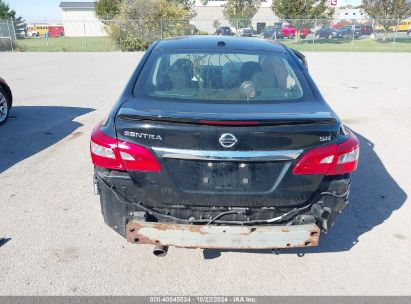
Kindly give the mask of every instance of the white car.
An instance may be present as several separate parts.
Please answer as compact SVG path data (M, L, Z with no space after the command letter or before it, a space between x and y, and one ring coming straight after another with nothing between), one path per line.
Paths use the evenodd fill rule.
M33 31L29 30L28 32L27 30L27 36L30 37L39 37L39 32L35 31Z

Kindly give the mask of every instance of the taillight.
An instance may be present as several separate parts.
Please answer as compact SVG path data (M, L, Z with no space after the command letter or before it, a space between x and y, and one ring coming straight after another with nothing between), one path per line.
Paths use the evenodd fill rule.
M90 148L92 160L95 166L122 171L134 171L157 172L161 171L160 165L152 153L144 147L134 144L122 141L119 141L104 134L100 129L100 124L93 131L91 137Z
M349 135L350 136L348 140L338 145L335 160L327 175L335 175L354 172L357 169L359 156L359 142L357 138L352 131L348 131Z
M348 140L338 145L334 144L317 148L307 152L302 157L294 168L292 173L297 175L304 174L313 174L336 175L354 172L357 168L359 155L359 142L356 136L350 131L348 131L350 137Z
M161 167L157 160L154 156L149 150L144 147L126 142L122 141L118 141L118 147L121 158L125 167L129 171L136 171L157 172L161 171Z
M337 144L325 146L318 148L314 149L310 151L303 155L303 156L294 168L293 173L296 174L327 174L330 169L330 167L334 160L335 155L337 148Z
M103 167L108 169L121 170L125 170L124 163L120 160L120 156L117 149L117 139L109 137L103 133L100 129L100 124L93 129L91 137L90 148L93 164L99 167Z

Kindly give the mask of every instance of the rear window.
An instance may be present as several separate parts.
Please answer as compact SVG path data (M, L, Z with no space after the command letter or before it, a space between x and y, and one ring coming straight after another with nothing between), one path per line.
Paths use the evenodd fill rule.
M143 68L135 86L133 94L137 97L143 97L148 99L197 102L240 103L288 101L298 101L312 97L312 91L299 68L288 54L268 52L257 52L193 51L153 51Z

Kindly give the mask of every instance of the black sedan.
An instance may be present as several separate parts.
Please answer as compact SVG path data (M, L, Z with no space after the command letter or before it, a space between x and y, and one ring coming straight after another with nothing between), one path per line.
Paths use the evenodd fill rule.
M268 249L318 246L321 231L327 232L343 209L347 207L351 181L350 174L358 168L359 142L353 132L346 128L323 98L307 70L304 56L279 43L258 39L210 36L204 37L198 36L158 41L149 48L139 63L119 99L105 119L97 124L92 133L90 147L94 170L95 192L100 195L103 218L107 224L131 243L155 245L153 254L164 257L169 246L196 248Z
M358 26L346 26L344 27L333 31L332 34L334 38L348 38L346 39L359 38L361 35L361 28Z
M12 102L13 100L11 91L5 80L0 77L0 125L4 123L7 119L9 115L10 110L12 106Z
M272 26L268 26L264 28L261 34L261 38L268 39L280 39L284 38L284 35L282 30L280 27Z
M221 26L219 27L218 27L215 33L216 35L225 36L233 36L234 34L234 33L231 29L230 27L226 26Z

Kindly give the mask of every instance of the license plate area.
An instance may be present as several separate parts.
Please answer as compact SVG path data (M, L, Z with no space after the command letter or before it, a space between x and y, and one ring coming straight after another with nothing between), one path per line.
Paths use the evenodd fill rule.
M183 191L192 192L209 192L240 193L249 193L268 192L272 191L278 183L279 179L283 177L290 162L285 161L273 162L232 162L210 161L176 160L170 159L165 161L167 170L170 174L174 183Z

